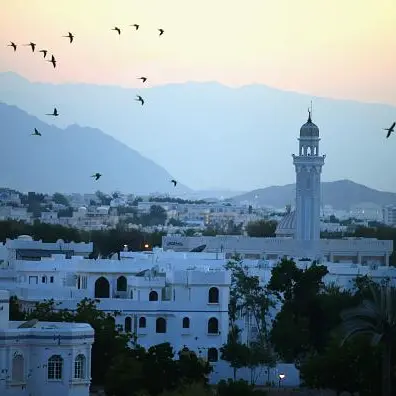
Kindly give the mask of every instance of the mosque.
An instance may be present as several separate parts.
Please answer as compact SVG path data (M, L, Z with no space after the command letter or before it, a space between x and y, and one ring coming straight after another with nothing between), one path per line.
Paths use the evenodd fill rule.
M298 155L292 154L296 175L296 190L295 209L286 215L278 224L275 238L258 238L243 236L232 236L228 235L188 237L177 235L164 236L162 240L163 250L188 251L205 245L204 251L211 252L225 252L229 257L235 253L239 253L246 258L254 259L277 260L282 257L287 256L297 259L314 259L322 262L345 263L352 263L366 265L373 267L389 265L389 258L393 251L393 241L361 238L326 239L320 239L321 176L322 168L325 162L326 155L320 155L319 144L320 140L319 127L312 122L311 113L309 110L308 120L300 129Z

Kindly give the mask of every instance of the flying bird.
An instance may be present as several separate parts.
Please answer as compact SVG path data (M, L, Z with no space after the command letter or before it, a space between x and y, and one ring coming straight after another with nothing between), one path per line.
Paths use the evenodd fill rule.
M175 184L174 185L175 188L177 184L177 181L173 179L172 178L171 183Z
M147 78L145 77L140 77L136 79L141 79L143 83L146 82Z
M129 26L135 27L136 30L138 30L140 26L139 24L134 24Z
M36 44L32 42L28 43L30 44L24 44L24 46L30 46L32 50L33 53L35 50Z
M33 133L30 135L37 136L41 136L41 134L35 127L34 129L34 133Z
M38 52L43 53L43 57L46 58L47 52L49 51L45 50L41 50Z
M69 38L71 44L73 42L74 36L71 32L70 33L69 31L67 36L63 36L61 37Z
M161 36L164 32L164 30L162 29L158 29L159 33L160 32L159 36Z
M121 33L121 29L117 27L113 27L115 28L111 29L117 31L120 36Z
M13 47L14 51L15 52L17 48L17 45L13 42L9 42L11 43L7 46L9 46Z
M141 102L141 105L144 105L144 99L139 95L135 95L138 97L134 100Z
M45 115L51 116L55 116L55 117L59 116L59 114L56 108L54 108L53 113L47 114Z
M54 68L56 67L56 60L54 56L55 55L52 55L51 60L46 60L51 63L52 63Z
M97 180L103 175L99 173L96 173L91 176L92 177L96 179L94 180Z
M395 132L395 130L394 130L396 125L396 121L395 123L394 121L390 128L384 128L382 129L388 131L386 138L389 138L392 132Z

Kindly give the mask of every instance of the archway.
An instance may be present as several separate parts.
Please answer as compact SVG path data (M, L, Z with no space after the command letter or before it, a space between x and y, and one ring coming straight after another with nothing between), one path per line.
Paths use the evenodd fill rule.
M96 280L95 285L95 298L109 298L110 296L110 285L108 280L104 277L101 277Z

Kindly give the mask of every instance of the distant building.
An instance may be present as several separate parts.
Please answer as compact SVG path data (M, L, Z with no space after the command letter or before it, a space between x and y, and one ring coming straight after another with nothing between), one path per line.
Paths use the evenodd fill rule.
M395 225L396 227L396 205L388 205L383 208L383 221L386 225L394 227Z

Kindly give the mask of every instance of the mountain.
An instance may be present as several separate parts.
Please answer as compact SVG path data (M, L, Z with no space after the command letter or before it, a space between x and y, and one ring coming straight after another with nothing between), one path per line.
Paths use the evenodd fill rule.
M396 108L392 106L313 97L308 95L284 91L261 85L251 85L238 88L230 88L217 83L197 83L171 84L138 89L82 84L63 84L33 83L13 73L0 73L0 97L4 102L15 105L47 122L47 114L55 105L61 113L53 122L60 127L76 124L98 128L166 168L171 174L195 190L226 189L245 191L273 185L282 185L295 181L291 155L299 149L297 139L301 125L306 122L309 103L313 98L313 120L319 127L322 140L320 150L327 155L323 172L323 181L339 180L347 178L377 189L396 192L396 172L385 171L392 162L396 151L396 135L386 140L383 128L388 127L396 118ZM141 94L146 101L144 107L134 100L136 94Z
M65 130L43 122L16 107L0 103L0 170L0 186L12 188L22 191L35 191L51 193L58 191L66 193L77 192L92 192L98 190L109 192L116 190L127 192L146 194L154 192L168 192L180 194L191 191L186 187L178 184L176 188L169 182L172 178L170 174L161 167L110 136L97 129L82 127L75 125L68 126ZM89 176L98 171L104 175L97 181ZM35 127L41 132L42 136L30 136Z
M379 191L354 182L349 180L341 180L332 182L322 182L321 187L322 201L322 205L331 205L334 209L341 210L350 210L353 205L357 205L363 203L373 203L382 206L390 204L396 204L396 193ZM295 183L282 186L273 186L262 189L255 190L244 194L233 197L231 200L235 202L247 201L256 203L263 206L272 206L276 208L280 208L284 207L288 204L294 204L295 200Z

